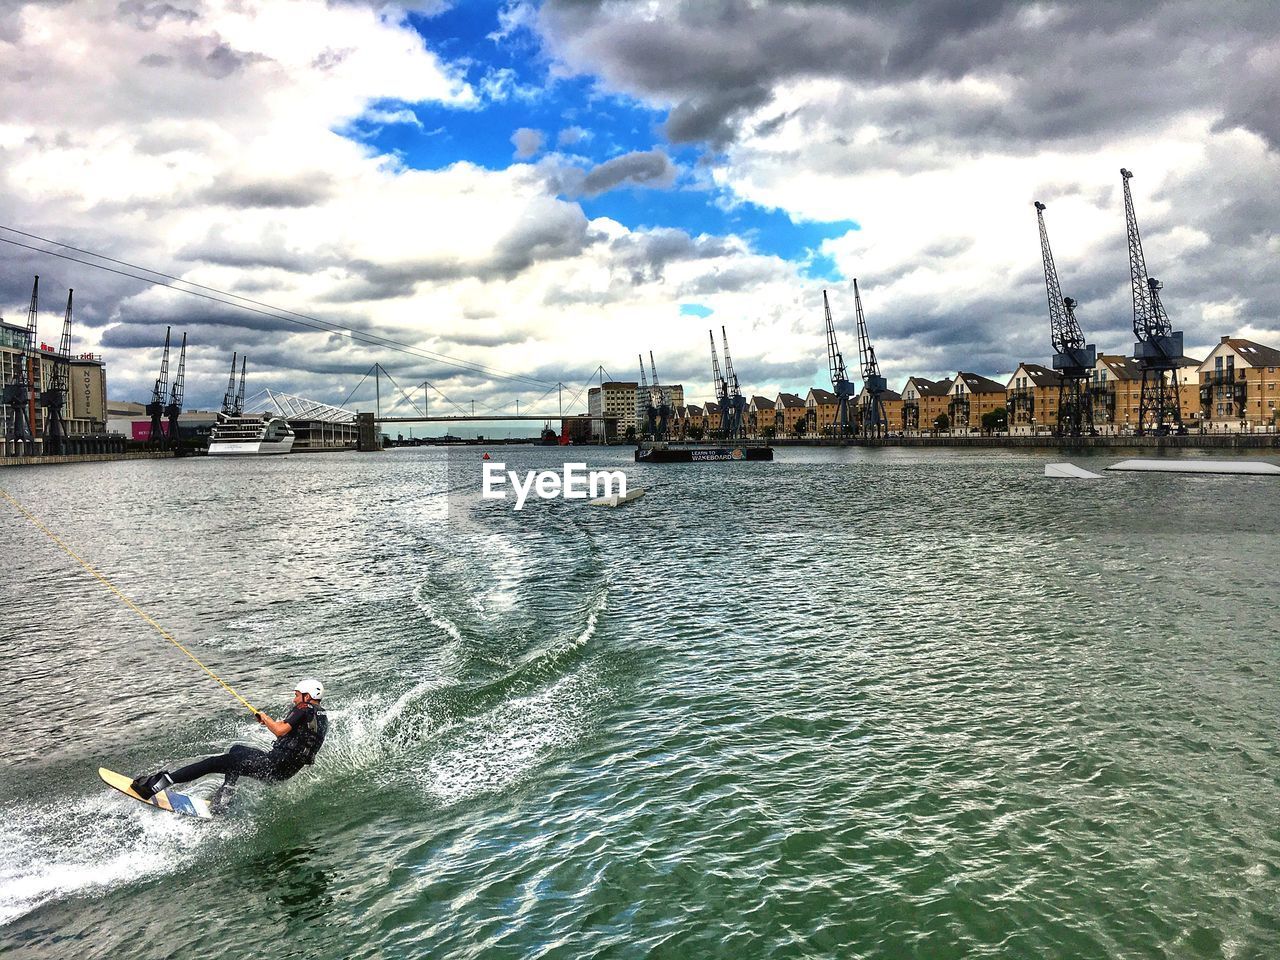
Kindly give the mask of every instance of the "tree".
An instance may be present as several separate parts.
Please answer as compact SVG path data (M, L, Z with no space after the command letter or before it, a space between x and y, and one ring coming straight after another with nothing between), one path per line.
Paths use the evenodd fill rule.
M934 429L939 432L944 432L950 429L951 423L949 415L945 412L940 414L933 422Z
M762 434L763 439L767 441L772 441L776 435L776 429L772 426L768 426L763 429Z
M984 432L992 432L1005 430L1007 427L1007 410L1002 407L982 415L981 420L981 425Z
M697 425L691 425L688 430L688 438L695 442L700 442L703 438L705 434L704 427Z
M634 426L627 426L624 436L627 443L634 443L636 440L636 430Z

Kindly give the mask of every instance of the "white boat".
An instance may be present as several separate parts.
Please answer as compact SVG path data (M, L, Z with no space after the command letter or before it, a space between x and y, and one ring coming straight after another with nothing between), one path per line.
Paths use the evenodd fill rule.
M219 413L216 423L212 426L209 439L208 454L212 456L284 454L291 450L296 435L286 420L269 413L244 415L233 415Z

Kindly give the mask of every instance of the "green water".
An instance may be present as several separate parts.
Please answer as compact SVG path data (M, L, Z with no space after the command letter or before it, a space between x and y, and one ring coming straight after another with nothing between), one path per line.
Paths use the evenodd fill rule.
M1115 474L1093 482L1045 480L1045 456L985 452L783 450L774 464L632 466L627 451L571 451L595 465L620 465L651 494L623 510L476 500L479 449L247 460L114 463L6 471L0 483L253 701L280 715L299 676L322 677L333 731L315 767L281 787L245 783L232 816L207 824L158 813L110 791L95 778L99 764L137 773L268 737L230 698L3 502L0 602L0 951L7 957L724 957L1273 957L1280 953L1280 797L1277 793L1279 486L1273 478ZM560 450L497 448L493 453L519 469L559 465Z

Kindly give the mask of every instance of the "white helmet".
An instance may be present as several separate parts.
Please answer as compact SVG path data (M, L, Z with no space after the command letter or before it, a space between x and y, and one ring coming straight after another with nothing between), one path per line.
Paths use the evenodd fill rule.
M308 678L299 681L295 686L295 691L308 695L314 700L319 701L323 695L323 685L319 680L312 678Z

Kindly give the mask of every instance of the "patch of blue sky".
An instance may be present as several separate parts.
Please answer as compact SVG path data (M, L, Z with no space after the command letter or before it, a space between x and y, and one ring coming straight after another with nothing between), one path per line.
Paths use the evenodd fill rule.
M585 169L627 152L663 149L684 172L692 169L700 156L700 148L661 143L660 128L665 112L626 97L601 95L592 77L552 77L534 36L522 28L496 38L504 3L499 0L466 0L433 15L412 14L409 21L443 62L461 71L480 99L473 109L430 104L374 103L364 118L342 132L380 152L394 154L412 169L438 169L463 160L495 171L526 160L518 157L511 137L522 127L542 132L544 139L539 153L560 152ZM786 213L734 199L685 175L669 188L650 189L622 186L595 197L576 197L589 217L609 217L632 229L673 227L697 236L735 234L744 238L756 251L798 263L809 278L835 281L842 279L832 260L818 253L822 242L859 228L852 220L795 223Z
M747 240L755 250L791 261L805 261L808 275L815 279L843 280L836 270L834 261L818 252L823 241L840 237L860 226L849 219L829 222L795 222L785 212L742 202L729 205L719 202L715 193L707 190L677 188L670 189L618 188L594 198L581 200L582 207L589 217L609 217L633 229L664 227L676 227L696 236L700 234L720 235L735 234Z
M714 310L701 304L688 303L680 305L679 314L682 316L693 316L706 319L705 318L713 314Z

